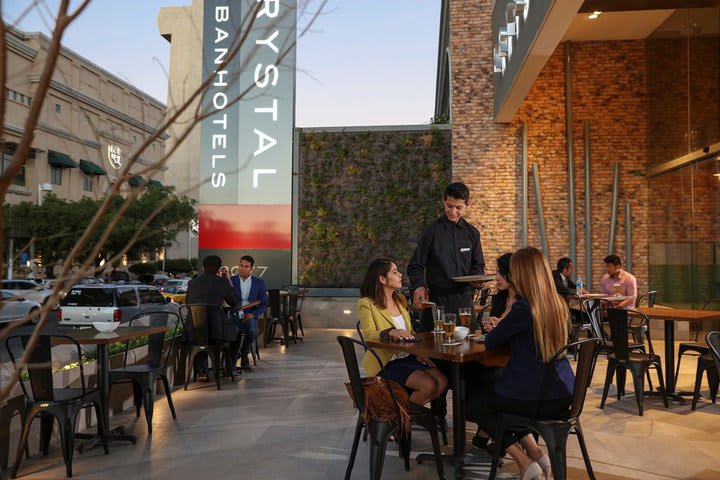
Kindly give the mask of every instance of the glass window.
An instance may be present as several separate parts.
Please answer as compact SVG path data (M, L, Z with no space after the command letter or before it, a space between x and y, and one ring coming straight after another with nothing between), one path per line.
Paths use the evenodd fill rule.
M132 287L128 289L122 289L118 291L118 299L119 299L118 303L120 307L127 306L138 306L137 297L135 291Z
M17 101L17 92L13 91L12 92L12 99L15 101Z
M62 185L62 168L55 166L51 166L50 183L54 185Z
M26 169L24 165L20 169L13 182L14 185L25 186L26 184ZM1 168L3 173L9 167L13 159L13 155L9 153L2 153L2 164Z
M61 302L61 306L83 306L106 307L113 307L113 289L109 288L72 288Z
M55 111L56 113L60 113L61 111L61 105L59 104L55 104Z
M93 176L85 174L83 176L83 187L84 191L88 192L92 192L93 190Z
M141 304L164 304L165 302L164 298L160 292L156 289L150 288L144 288L140 290Z

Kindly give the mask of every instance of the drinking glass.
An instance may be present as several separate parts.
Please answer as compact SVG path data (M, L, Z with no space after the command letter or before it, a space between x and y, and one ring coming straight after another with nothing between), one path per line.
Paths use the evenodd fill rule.
M445 314L444 313L444 306L437 306L434 310L433 315L434 313L434 329L433 334L441 334L443 331L443 322Z
M613 284L613 290L614 296L620 296L621 294L621 285L617 282Z
M455 321L455 314L447 314L445 321L443 324L444 332L444 339L445 343L451 343L454 341Z
M469 327L470 326L471 318L471 312L472 312L471 308L459 308L459 315L460 325L465 327Z

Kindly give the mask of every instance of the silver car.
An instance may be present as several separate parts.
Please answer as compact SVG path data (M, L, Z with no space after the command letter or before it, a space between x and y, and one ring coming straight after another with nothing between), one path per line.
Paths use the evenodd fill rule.
M52 289L47 289L42 285L30 280L18 279L7 279L5 280L0 280L0 289L9 291L16 295L36 302L42 304L52 295Z
M32 322L37 324L41 305L37 302L31 300L27 300L22 297L15 294L11 291L7 290L0 290L0 298L2 298L2 303L0 306L0 323L7 323L24 318L27 314L32 314Z

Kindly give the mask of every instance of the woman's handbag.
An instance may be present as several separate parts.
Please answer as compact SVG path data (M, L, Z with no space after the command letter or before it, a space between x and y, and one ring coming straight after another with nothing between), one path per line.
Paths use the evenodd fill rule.
M371 419L393 423L401 435L410 431L412 422L409 410L409 395L399 383L377 376L362 378L362 383L364 398L365 411L360 412L366 424ZM357 407L350 382L345 382L346 387L355 407ZM388 384L392 390L392 395L388 388ZM393 394L397 402L397 407L393 398Z

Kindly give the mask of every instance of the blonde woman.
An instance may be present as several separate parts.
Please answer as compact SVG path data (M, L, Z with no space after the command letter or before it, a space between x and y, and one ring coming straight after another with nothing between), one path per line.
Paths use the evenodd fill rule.
M361 298L358 304L358 313L364 338L369 341L382 338L398 340L412 338L410 318L407 310L405 297L397 291L402 287L402 275L393 261L386 259L376 259L370 264L360 288ZM430 359L383 349L374 349L384 366L387 377L410 390L410 401L422 406L438 397L447 389L447 378L435 366ZM361 364L367 375L373 376L380 373L381 367L371 353L367 352Z
M494 386L481 392L469 402L467 418L478 423L479 427L492 437L497 425L497 413L502 412L529 415L533 412L542 387L544 400L539 409L539 416L559 416L566 414L571 403L574 384L574 375L566 357L552 364L548 363L556 351L567 343L567 323L570 315L567 304L557 293L548 263L540 251L532 246L514 252L510 261L510 271L518 297L506 317L493 328L486 338L486 347L490 350L506 346L510 348L510 360ZM529 431L506 436L502 446L513 458L520 468L520 478L526 480L549 477L550 465L549 459L539 448ZM555 374L550 376L549 385L543 386L547 369L553 369Z

